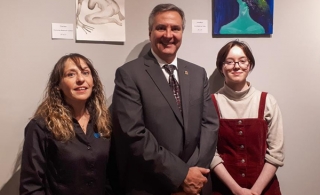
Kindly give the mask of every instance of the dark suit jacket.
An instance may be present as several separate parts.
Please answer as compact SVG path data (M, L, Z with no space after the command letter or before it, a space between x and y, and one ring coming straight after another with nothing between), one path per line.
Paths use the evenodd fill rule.
M208 168L215 152L218 132L218 120L215 109L210 97L207 77L205 69L178 58L178 71L183 113L180 112L174 98L173 93L158 63L150 51L147 55L127 63L116 70L115 86L112 105L113 135L114 146L121 185L126 194L158 194L164 195L177 191L186 177L189 167L196 166Z

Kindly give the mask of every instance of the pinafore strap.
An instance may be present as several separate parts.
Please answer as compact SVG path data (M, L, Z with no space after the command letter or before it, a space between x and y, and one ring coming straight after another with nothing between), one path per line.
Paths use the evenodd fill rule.
M216 111L218 115L218 116L220 120L220 113L219 108L217 102L217 101L214 94L211 94L211 98L213 102L216 109Z
M266 101L267 92L262 92L261 94L259 108L258 114L258 118L264 120L264 113Z

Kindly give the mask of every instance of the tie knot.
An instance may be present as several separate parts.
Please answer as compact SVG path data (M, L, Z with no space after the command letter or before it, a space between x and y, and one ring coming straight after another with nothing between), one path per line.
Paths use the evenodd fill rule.
M169 65L167 64L163 66L167 73L169 74L173 74L173 73L176 68L177 67L173 65Z

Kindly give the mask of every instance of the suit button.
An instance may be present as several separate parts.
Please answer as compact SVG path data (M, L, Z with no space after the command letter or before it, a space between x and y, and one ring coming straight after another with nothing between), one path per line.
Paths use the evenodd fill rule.
M244 133L241 131L239 131L239 135L242 135Z
M245 159L243 159L242 158L241 163L245 163Z
M240 145L240 148L243 149L244 149L244 145Z
M238 125L241 125L242 124L242 120L239 120L238 123Z
M87 149L90 150L91 148L90 144L89 146L88 144Z
M245 177L245 173L242 173L241 176L244 177Z

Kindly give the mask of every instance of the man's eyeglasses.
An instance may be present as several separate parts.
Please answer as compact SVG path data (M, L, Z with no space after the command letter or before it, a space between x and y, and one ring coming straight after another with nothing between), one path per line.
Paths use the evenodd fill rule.
M249 60L245 59L243 59L241 60L237 62L236 62L232 60L228 60L224 62L224 64L227 68L231 69L234 68L235 65L238 64L240 68L245 69L247 69L249 64Z

